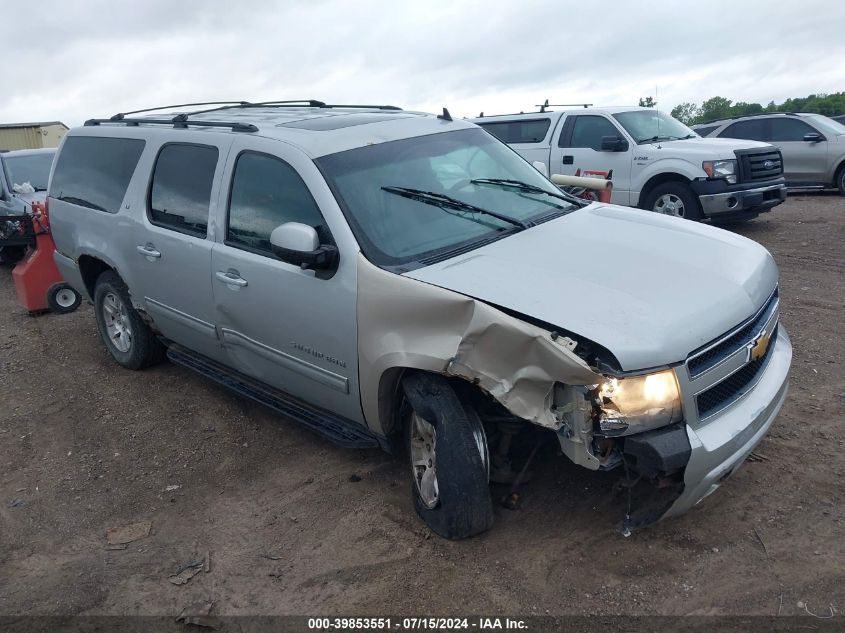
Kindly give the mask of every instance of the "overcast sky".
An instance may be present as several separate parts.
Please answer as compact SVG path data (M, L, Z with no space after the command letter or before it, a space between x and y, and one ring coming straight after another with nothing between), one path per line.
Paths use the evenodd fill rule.
M455 117L529 110L547 98L553 103L591 102L600 105L635 105L639 97L656 93L659 107L669 109L682 101L698 102L717 94L736 101L761 102L845 90L845 2L832 0L679 2L675 0L604 1L468 1L418 2L355 0L266 1L110 0L3 0L2 9L3 85L0 89L0 123L59 119L72 126L88 118L142 107L194 101L232 99L257 100L311 98L337 103L385 103L434 112L447 105Z

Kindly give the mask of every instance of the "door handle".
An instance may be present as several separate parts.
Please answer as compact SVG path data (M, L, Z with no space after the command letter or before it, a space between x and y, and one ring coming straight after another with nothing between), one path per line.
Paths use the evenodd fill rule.
M235 272L230 271L228 272L218 271L216 274L216 278L223 283L240 287L246 287L249 283L244 279Z
M153 245L149 243L145 245L139 245L136 247L138 252L146 257L157 258L161 258L161 253L153 247Z
M574 164L574 156L572 155L564 155L562 158L562 164Z

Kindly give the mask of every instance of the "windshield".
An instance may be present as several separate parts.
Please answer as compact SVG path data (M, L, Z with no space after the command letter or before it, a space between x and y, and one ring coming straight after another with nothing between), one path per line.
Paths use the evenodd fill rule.
M669 115L654 109L645 109L618 113L613 115L633 138L639 144L664 140L675 140L687 138L693 138L698 136L695 132L679 121Z
M404 266L405 270L451 256L456 250L470 248L521 230L532 222L575 209L576 205L556 197L561 192L520 156L482 129L474 128L378 144L326 156L316 161L336 195L365 255L379 266ZM471 182L480 179L508 179L536 187L539 191L518 188L495 182Z
M3 158L10 187L23 184L28 182L37 191L46 191L51 167L55 152L14 156L8 156Z
M822 115L811 115L807 117L812 120L810 121L824 133L830 135L845 135L845 126L832 119Z

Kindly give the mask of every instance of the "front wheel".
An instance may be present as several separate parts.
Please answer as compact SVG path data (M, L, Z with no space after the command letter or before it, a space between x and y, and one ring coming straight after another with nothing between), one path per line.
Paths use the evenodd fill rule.
M649 193L645 201L644 208L658 213L696 221L700 221L703 216L699 201L687 185L676 182L671 182L658 185Z
M841 196L845 196L845 163L839 169L837 173L836 184L838 189Z
M404 378L403 387L407 402L404 412L406 450L412 477L411 491L417 513L434 532L445 538L456 539L466 538L488 530L493 524L493 511L489 488L489 456L484 428L476 412L470 406L465 406L448 381L442 376L424 373L414 373Z

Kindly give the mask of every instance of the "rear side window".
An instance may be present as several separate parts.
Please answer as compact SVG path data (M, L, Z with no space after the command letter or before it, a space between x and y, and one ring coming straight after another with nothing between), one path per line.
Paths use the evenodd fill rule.
M289 222L299 222L316 228L322 242L330 241L318 207L306 186L294 168L280 159L256 152L244 152L238 158L235 166L230 199L227 235L227 244L239 247L271 253L269 237L272 231L280 225Z
M590 148L597 151L601 151L601 147L602 137L606 136L621 137L621 135L616 127L607 119L601 116L589 115L576 116L572 129L571 140L566 146L576 148Z
M155 164L149 198L149 219L154 224L185 233L202 237L206 236L213 179L218 159L218 151L216 147L190 144L168 144L161 149Z
M141 139L72 136L66 139L56 164L50 189L50 197L59 200L101 211L116 213L119 209L145 144Z
M768 138L769 119L753 119L738 122L731 125L718 135L721 137L760 141L766 141Z
M503 142L508 144L517 143L538 143L543 142L552 121L548 118L539 118L537 119L531 119L480 124L480 126Z

